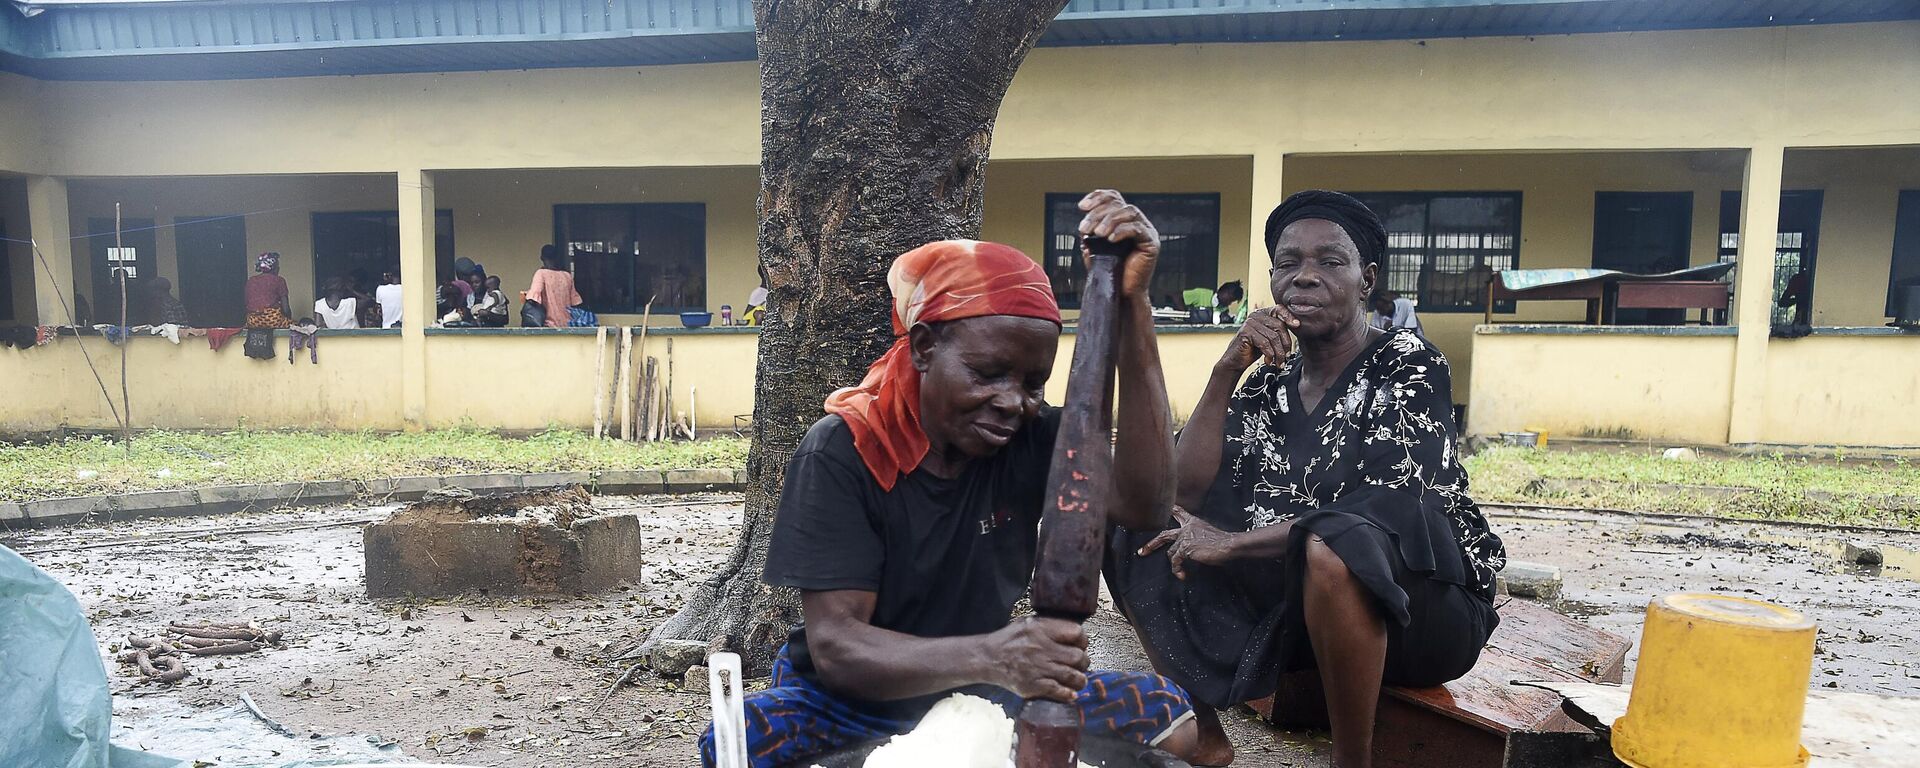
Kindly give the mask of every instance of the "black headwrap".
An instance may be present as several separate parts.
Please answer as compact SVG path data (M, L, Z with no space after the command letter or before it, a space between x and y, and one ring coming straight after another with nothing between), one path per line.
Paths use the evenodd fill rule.
M1291 195L1272 211L1265 224L1265 244L1269 254L1273 254L1283 230L1293 222L1304 219L1322 219L1339 225L1353 241L1365 263L1379 264L1386 246L1386 233L1384 225L1376 214L1358 200L1344 193L1326 190L1306 190Z

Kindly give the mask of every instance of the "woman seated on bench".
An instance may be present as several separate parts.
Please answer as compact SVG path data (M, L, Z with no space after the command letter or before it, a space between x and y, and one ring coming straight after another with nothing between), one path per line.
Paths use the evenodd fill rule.
M1110 590L1139 633L1157 670L1191 693L1202 728L1198 763L1224 764L1233 756L1212 710L1271 695L1282 672L1314 667L1323 679L1334 744L1334 766L1369 766L1376 703L1383 683L1430 687L1469 672L1499 619L1492 605L1495 572L1504 564L1504 548L1468 495L1468 480L1457 453L1447 361L1409 329L1376 329L1367 324L1365 302L1377 285L1386 237L1381 221L1359 201L1340 193L1309 190L1288 198L1270 215L1265 229L1276 307L1255 311L1228 347L1177 444L1177 527L1157 534L1116 530L1107 568ZM1236 391L1241 375L1261 358L1266 359Z

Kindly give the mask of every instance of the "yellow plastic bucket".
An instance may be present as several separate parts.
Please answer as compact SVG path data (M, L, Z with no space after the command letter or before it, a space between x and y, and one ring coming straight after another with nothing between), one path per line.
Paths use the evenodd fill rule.
M1626 714L1613 724L1612 744L1616 757L1635 768L1792 768L1806 765L1809 753L1799 744L1816 634L1814 622L1797 612L1764 602L1729 596L1679 593L1654 599L1648 606L1638 666Z

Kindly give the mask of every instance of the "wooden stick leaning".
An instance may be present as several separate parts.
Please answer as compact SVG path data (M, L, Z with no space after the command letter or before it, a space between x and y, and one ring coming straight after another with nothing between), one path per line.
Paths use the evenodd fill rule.
M596 363L595 374L591 383L594 395L593 406L593 435L595 439L602 438L605 434L603 416L606 392L602 385L605 375L607 330L605 326L598 326L596 334Z
M632 368L633 331L630 326L622 326L621 331L619 362L617 369L615 393L619 413L617 421L619 440L630 441L632 426L632 407L634 399L627 394L633 377L630 372Z

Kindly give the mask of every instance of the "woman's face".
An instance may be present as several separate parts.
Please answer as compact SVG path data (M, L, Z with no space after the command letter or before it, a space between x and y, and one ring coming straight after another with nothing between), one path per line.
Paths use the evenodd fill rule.
M1373 290L1378 269L1363 261L1351 237L1338 224L1322 219L1302 219L1286 226L1277 242L1273 256L1272 289L1276 303L1288 309L1301 323L1294 333L1304 341L1327 339L1362 322L1364 302Z
M910 338L913 364L922 374L920 401L922 426L934 446L955 459L954 452L973 458L989 457L1005 447L1022 427L1037 415L1057 352L1059 328L1052 322L1027 317L987 316L913 328Z

